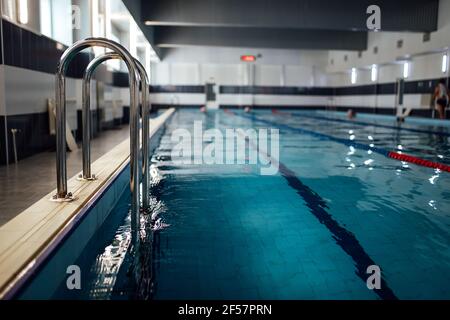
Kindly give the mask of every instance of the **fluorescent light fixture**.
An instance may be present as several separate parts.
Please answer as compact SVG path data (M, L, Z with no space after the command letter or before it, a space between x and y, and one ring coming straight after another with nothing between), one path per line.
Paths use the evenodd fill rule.
M409 76L410 68L410 63L408 62L404 62L403 67L403 78L407 78Z
M22 24L28 24L29 19L28 14L28 0L20 0L18 1L19 9L19 22Z
M446 52L442 57L442 61L441 70L443 73L446 73L448 69L448 56Z
M137 43L138 31L138 27L133 19L130 19L129 24L129 36L130 40L129 49L130 52L133 57L137 57Z
M377 67L374 63L374 65L372 65L371 70L371 81L374 82L377 80Z
M356 83L357 74L356 72L356 68L352 68L351 71L351 83L354 84Z

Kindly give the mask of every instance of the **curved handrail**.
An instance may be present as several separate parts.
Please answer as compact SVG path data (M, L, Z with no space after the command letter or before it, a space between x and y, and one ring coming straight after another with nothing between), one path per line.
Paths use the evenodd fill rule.
M85 180L94 180L97 178L91 172L90 142L91 121L90 112L90 89L91 79L94 72L99 65L105 61L113 59L120 59L121 57L118 53L110 52L95 58L89 63L87 67L83 77L82 94L82 167L83 169L81 178Z
M121 59L121 56L113 52L109 52L92 60L87 67L83 78L82 95L82 106L83 140L82 144L83 166L83 172L80 178L86 180L96 180L95 176L91 172L90 147L90 83L93 73L100 64L106 61L114 59ZM141 80L142 94L141 100L142 106L142 157L143 197L143 208L146 209L149 205L149 147L149 115L150 109L148 97L148 87L149 83L147 74L145 69L139 61L135 60Z
M57 193L53 198L54 201L71 201L75 199L67 189L66 145L66 95L65 76L69 64L78 53L87 48L96 46L109 49L119 54L126 64L129 71L130 87L130 187L132 196L131 203L131 219L133 238L137 241L139 230L139 172L138 168L139 158L139 134L138 127L139 115L138 102L139 98L138 87L138 70L134 59L128 51L121 45L113 41L103 38L88 38L75 43L65 51L61 57L57 67L56 78L56 155L57 181Z

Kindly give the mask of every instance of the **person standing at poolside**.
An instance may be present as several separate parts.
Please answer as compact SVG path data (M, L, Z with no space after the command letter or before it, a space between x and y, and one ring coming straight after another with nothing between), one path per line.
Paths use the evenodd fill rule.
M433 99L435 103L435 109L437 109L439 116L440 119L445 119L446 117L445 112L445 108L446 108L449 101L449 98L448 89L446 85L446 80L442 78L436 86L433 95Z

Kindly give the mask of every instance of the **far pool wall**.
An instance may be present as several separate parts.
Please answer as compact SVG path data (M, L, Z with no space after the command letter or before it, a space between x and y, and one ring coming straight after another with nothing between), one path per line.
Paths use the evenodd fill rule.
M297 107L330 108L341 110L351 108L372 113L395 114L397 94L397 80L402 74L402 65L398 64L383 66L378 68L378 81L372 82L370 78L370 70L359 70L355 85L350 83L350 73L326 74L314 65L269 65L262 62L254 64L242 63L229 64L211 63L162 62L152 65L152 76L151 99L153 105L161 107L172 105L198 107L205 104L205 83L210 81L216 84L215 91L218 104L223 107L234 107L250 105L257 107ZM439 79L447 76L441 72L442 54L434 54L414 59L411 63L411 73L405 81L403 106L414 109L413 115L424 116L431 116L430 104L432 91ZM313 64L321 61L320 54L315 61L312 57L307 62ZM239 57L238 51L235 57Z

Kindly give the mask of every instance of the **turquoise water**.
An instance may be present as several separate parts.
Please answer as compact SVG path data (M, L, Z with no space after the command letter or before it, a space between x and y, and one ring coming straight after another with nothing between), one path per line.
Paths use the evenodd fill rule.
M407 125L397 128L395 123L371 121L365 118L363 123L325 119L323 113L295 111L290 115L260 111L245 115L242 111L201 113L191 110L180 110L172 117L153 157L152 215L166 225L163 229L152 232L150 215L142 217L142 236L144 240L137 265L134 269L129 247L128 193L124 195L109 220L92 241L78 262L89 274L83 281L83 291L66 294L63 284L55 297L105 299L336 299L450 299L450 190L449 173L391 159L372 150L384 150L402 152L433 161L450 164L449 133L445 128ZM226 128L278 128L280 132L279 173L271 176L260 175L260 166L244 164L224 165L178 164L173 162L170 156L175 144L170 137L174 130L184 128L192 133L195 120L202 121L204 129L216 128L224 132ZM365 271L370 264L381 267L381 289L369 290L365 281L370 275ZM193 154L200 154L207 142L195 149ZM132 274L138 274L136 281L131 281Z

